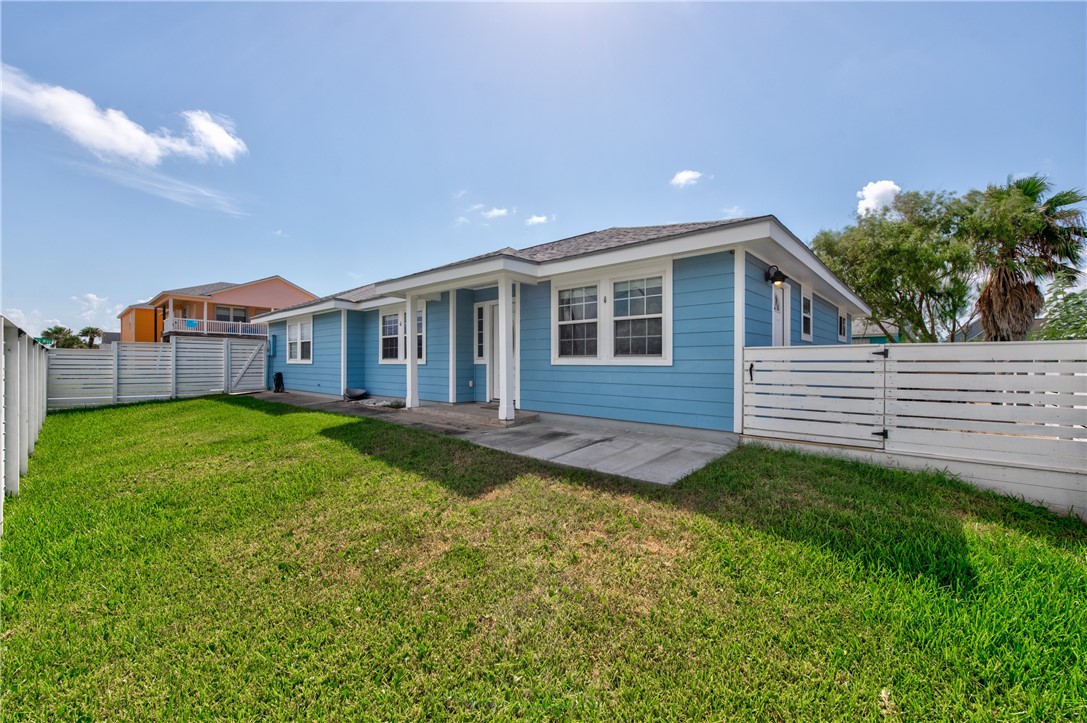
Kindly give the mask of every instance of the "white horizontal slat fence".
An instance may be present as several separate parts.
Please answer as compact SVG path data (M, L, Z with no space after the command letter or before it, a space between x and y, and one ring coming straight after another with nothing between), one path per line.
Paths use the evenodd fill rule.
M48 406L49 410L162 399L194 397L213 393L257 391L265 388L265 340L239 340L178 337L167 343L116 343L104 349L49 349ZM226 372L232 368L245 371L234 376Z
M865 449L890 461L948 469L977 484L1015 494L1063 510L1087 511L1087 343L1047 342L869 345L852 353L833 347L804 347L750 348L745 350L744 434L753 437ZM837 353L838 375L860 379L832 384L835 372L826 365ZM882 382L869 388L873 378ZM870 396L857 390L871 389Z

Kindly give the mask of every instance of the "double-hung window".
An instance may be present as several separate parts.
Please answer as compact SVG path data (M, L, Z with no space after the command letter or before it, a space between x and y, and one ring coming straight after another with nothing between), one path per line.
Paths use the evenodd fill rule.
M845 312L839 308L838 313L838 339L841 343L847 341L848 333L848 320Z
M396 361L400 359L399 348L400 332L399 334L400 313L394 313L390 314L383 314L380 319L381 329L381 360L386 361Z
M615 357L661 357L663 352L663 280L661 276L656 276L615 282L613 295L614 343L613 352Z
M312 363L312 319L309 318L295 322L287 322L287 363Z
M596 277L574 277L564 284L561 279L552 281L553 318L552 337L552 364L671 365L671 265L618 268L610 274L606 271Z
M598 287L595 285L563 289L558 292L558 356L563 357L596 357L598 353Z
M409 346L408 337L410 327L406 320L406 311L379 313L379 326L380 338L379 363L403 363L406 359L406 351ZM416 341L414 346L419 363L425 364L425 305L416 309L415 330Z

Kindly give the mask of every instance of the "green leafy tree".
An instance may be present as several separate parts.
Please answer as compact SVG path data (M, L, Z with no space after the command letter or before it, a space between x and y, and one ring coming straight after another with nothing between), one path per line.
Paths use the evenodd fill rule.
M812 249L828 267L854 289L872 308L871 320L893 340L889 325L898 327L903 342L937 342L955 335L968 321L973 299L971 282L975 267L970 245L955 234L962 207L955 195L933 192L902 192L888 208L859 216L856 224L839 231L823 230L813 240Z
M1030 336L1035 339L1050 340L1080 340L1087 339L1087 290L1072 291L1070 282L1063 280L1054 283L1049 292L1049 297L1044 308L1045 320L1040 329Z
M84 339L88 348L96 348L95 342L96 338L102 338L103 332L100 328L92 326L87 326L79 331L78 336Z
M976 301L982 327L988 341L1012 341L1025 340L1037 314L1043 308L1044 298L1038 284L1051 279L1067 284L1076 278L1087 236L1081 205L1087 198L1076 189L1052 193L1052 186L1044 177L1036 175L1017 179L1009 178L1006 184L968 193L963 200L963 216L959 229L960 236L972 245L977 265L986 278Z

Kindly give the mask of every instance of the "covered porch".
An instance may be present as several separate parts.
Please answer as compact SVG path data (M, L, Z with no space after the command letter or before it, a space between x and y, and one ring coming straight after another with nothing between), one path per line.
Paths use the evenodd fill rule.
M267 324L250 322L254 316L270 311L270 308L239 305L226 305L194 297L171 296L157 306L157 315L162 317L161 338L174 334L214 336L267 337L268 333Z

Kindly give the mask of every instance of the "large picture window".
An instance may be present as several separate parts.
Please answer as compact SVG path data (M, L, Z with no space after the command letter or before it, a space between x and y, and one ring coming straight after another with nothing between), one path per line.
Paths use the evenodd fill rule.
M567 284L561 279L552 281L552 334L551 363L561 365L583 364L647 366L672 364L671 266L668 262L658 265L629 265L615 268L610 274L606 271L595 277L585 275L569 277Z
M247 322L247 309L243 307L217 306L215 307L216 321L231 322Z
M658 276L615 282L614 287L614 356L661 356L663 352L663 290L662 277Z
M288 322L287 327L287 363L312 363L312 318L295 322Z
M597 285L560 290L558 294L558 305L559 357L596 356L598 351L597 319L598 315L598 298Z

